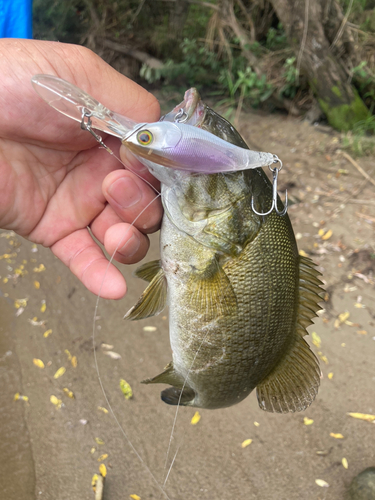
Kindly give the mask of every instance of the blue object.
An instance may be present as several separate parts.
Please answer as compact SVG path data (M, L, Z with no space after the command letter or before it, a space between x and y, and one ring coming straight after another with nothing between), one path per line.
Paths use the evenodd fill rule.
M32 38L32 0L0 0L0 38Z

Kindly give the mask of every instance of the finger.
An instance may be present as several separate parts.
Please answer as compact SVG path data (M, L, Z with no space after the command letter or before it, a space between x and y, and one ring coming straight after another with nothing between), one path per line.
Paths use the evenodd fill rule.
M126 168L140 177L151 184L159 193L160 191L160 183L150 172L147 167L142 164L123 144L120 149L120 156L122 160L126 166Z
M101 250L91 237L87 229L80 229L60 240L51 247L52 252L58 257L85 286L88 290L103 298L110 299L121 299L125 294L127 289L125 281L119 270L109 263Z
M125 222L132 224L144 233L151 233L157 230L160 224L162 213L160 198L145 182L137 177L131 172L124 170L117 170L107 175L103 182L102 186L104 195L116 214Z
M122 222L118 215L117 215L109 204L107 204L104 209L93 221L90 225L91 232L94 236L100 243L104 245L104 238L107 231L111 226Z
M104 243L105 248L109 255L119 262L126 264L132 264L138 262L144 258L149 248L149 241L147 237L133 226L126 223L120 223L110 227L105 234Z

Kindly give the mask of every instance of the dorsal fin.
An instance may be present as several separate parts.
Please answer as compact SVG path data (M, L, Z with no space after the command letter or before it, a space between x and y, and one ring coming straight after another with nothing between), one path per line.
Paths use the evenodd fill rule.
M306 342L302 337L307 334L306 327L313 323L312 319L320 308L319 303L322 299L321 281L317 278L320 274L315 268L314 264L309 258L299 256L299 303L297 311L297 323L295 335L295 343L273 370L257 387L257 394L259 405L263 410L278 413L301 411L307 408L314 400L320 384L320 373L319 362Z

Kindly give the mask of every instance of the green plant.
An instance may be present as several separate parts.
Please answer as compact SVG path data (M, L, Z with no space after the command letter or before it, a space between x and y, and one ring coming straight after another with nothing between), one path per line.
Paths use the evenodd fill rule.
M295 97L299 84L298 79L299 73L295 63L296 63L296 57L289 57L285 62L283 66L284 72L283 70L282 78L286 81L279 91L279 94L284 97L291 99Z

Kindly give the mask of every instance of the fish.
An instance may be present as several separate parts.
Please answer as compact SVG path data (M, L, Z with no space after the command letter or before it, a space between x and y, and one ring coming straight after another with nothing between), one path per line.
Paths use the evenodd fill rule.
M224 173L198 174L166 167L144 159L150 170L161 182L161 194L164 212L160 235L160 259L141 265L134 274L149 283L139 300L125 315L126 320L138 320L159 314L168 304L172 360L159 375L143 380L145 384L163 383L171 386L161 391L161 398L166 404L212 409L228 407L241 402L255 389L260 409L268 412L285 413L305 410L315 399L320 383L319 362L304 338L322 299L320 274L311 259L299 255L291 223L287 214L279 216L274 209L269 215L259 215L250 208L252 197L258 212L263 212L272 203L272 185L262 168ZM164 121L174 122L183 115L185 125L206 130L227 142L243 148L249 147L231 124L204 103L195 89L189 89L182 103L164 117ZM283 205L278 197L277 206Z

